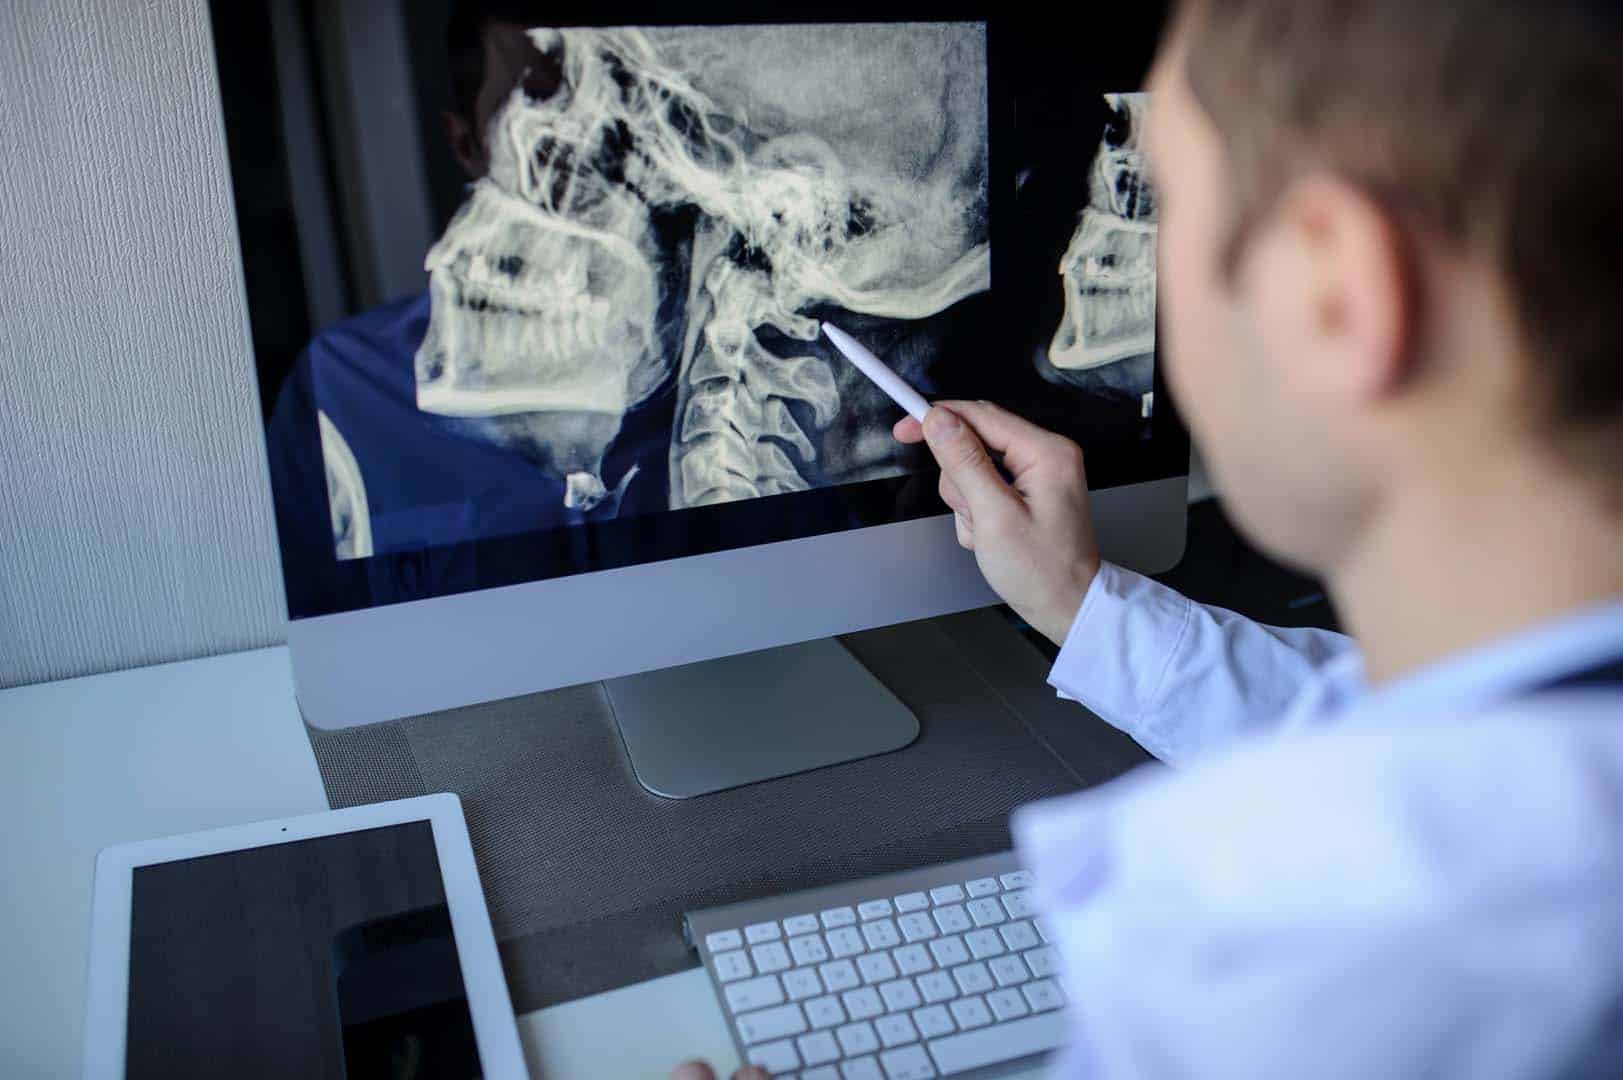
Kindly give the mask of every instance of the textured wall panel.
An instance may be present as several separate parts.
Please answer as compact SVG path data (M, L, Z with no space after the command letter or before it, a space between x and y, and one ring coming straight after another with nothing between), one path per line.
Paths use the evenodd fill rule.
M206 8L203 0L0 0L0 135L6 150L0 193L0 687L276 643L283 639L285 616L269 497Z

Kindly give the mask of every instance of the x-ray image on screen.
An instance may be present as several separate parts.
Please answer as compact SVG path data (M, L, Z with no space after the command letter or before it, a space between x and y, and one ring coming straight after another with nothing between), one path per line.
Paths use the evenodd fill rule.
M1148 101L1140 91L1163 16L1159 8L1091 8L1084 38L1065 20L977 5L756 12L741 5L689 4L676 16L611 4L582 9L528 0L210 0L284 576L298 617L583 573L929 517L943 512L929 450L893 438L901 411L818 332L823 320L845 329L929 399L986 399L1083 443L1097 487L1173 476L1184 464L1177 424L1161 433L1155 406L1155 205L1140 148Z
M1157 205L1141 143L1150 96L1143 93L1110 93L1101 96L1107 111L1098 146L1085 176L1075 178L1080 205L1072 233L1059 260L1057 288L1063 305L1052 336L1033 343L1033 361L1044 377L1057 384L1138 398L1144 418L1151 414L1156 330L1156 273Z
M555 496L528 527L708 505L899 475L917 467L922 455L891 438L895 407L818 336L820 318L901 342L886 358L912 380L927 384L942 334L927 321L991 286L985 26L975 23L526 29L524 74L485 129L489 165L426 257L429 287L428 327L414 355L415 406L436 431L514 456L551 480ZM322 447L335 546L339 558L363 557L423 539L372 522L366 456L342 420L322 410ZM670 404L653 420L649 406L663 396ZM611 461L611 447L641 451Z

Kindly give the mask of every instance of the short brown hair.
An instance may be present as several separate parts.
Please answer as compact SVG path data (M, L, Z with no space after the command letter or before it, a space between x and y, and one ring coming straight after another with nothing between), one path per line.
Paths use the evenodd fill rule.
M1193 91L1222 135L1236 187L1233 257L1237 258L1249 225L1263 214L1293 173L1306 166L1328 167L1363 187L1399 215L1419 220L1448 241L1494 261L1504 275L1529 351L1548 372L1542 419L1593 466L1615 473L1623 456L1623 9L1611 0L1187 0L1179 13L1188 47L1187 74Z

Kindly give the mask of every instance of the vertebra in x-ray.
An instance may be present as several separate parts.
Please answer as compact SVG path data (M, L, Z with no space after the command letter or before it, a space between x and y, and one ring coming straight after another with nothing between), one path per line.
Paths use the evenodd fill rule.
M990 286L987 205L985 30L982 24L531 30L531 40L563 73L558 91L541 101L516 88L490 128L492 166L427 258L432 294L431 324L415 361L420 409L481 421L489 436L521 449L566 479L571 504L589 510L610 495L601 465L627 411L677 379L676 425L669 454L671 506L682 507L770 494L901 471L900 450L886 437L826 445L852 376L830 368L809 308L832 308L895 320L925 319ZM668 221L691 222L674 238Z
M1112 116L1089 172L1088 204L1059 266L1064 296L1064 315L1048 349L1048 361L1060 371L1086 371L1155 351L1157 207L1140 142L1148 101L1146 93L1105 95Z

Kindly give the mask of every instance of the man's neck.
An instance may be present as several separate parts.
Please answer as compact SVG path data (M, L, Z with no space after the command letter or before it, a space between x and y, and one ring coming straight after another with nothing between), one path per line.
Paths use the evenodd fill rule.
M1362 646L1369 683L1377 686L1447 657L1623 595L1623 517L1608 511L1596 493L1555 466L1529 460L1500 459L1470 473L1469 483L1427 483L1423 477L1388 499L1353 547L1328 576L1337 607Z

